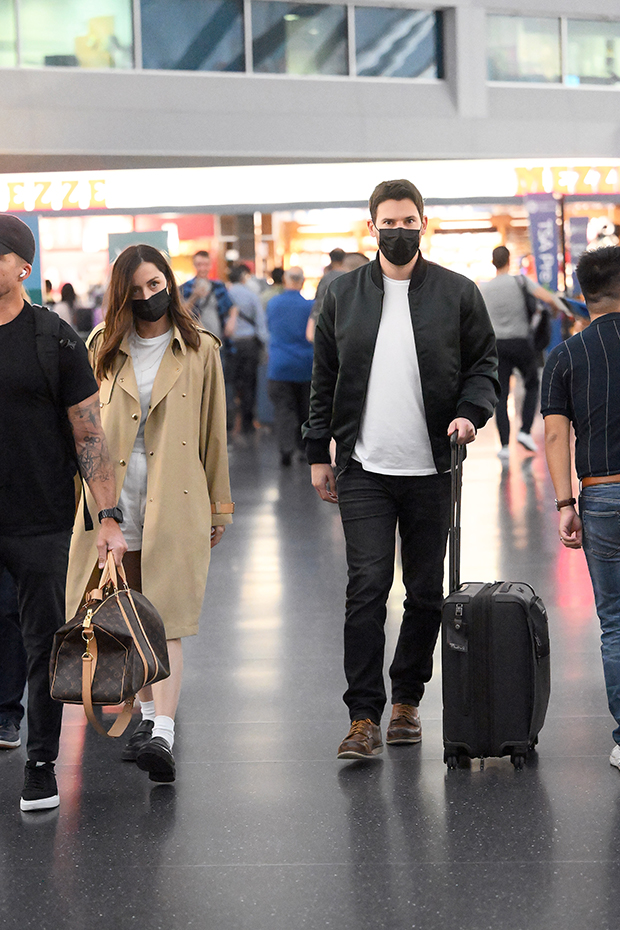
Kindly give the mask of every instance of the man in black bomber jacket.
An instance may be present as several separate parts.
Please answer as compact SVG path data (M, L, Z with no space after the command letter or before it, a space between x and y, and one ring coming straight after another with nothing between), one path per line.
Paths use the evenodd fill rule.
M495 337L481 294L471 280L422 259L418 242L427 225L421 193L407 180L381 182L371 196L369 229L380 247L376 260L336 279L328 289L316 328L310 414L303 431L313 485L322 499L339 505L345 534L348 570L346 601L344 666L348 685L344 698L351 718L351 729L338 750L338 759L370 759L383 751L380 723L386 700L383 667L387 602L393 579L396 527L400 533L405 603L398 643L390 669L392 710L386 741L391 744L415 744L422 738L418 706L432 673L432 657L440 625L444 561L450 511L450 435L457 430L459 444L470 443L493 412L499 393ZM331 465L330 439L336 440L336 477Z

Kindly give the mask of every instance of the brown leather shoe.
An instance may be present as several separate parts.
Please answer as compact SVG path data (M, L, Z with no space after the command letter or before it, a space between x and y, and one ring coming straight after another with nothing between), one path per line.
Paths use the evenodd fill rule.
M391 718L389 724L386 737L386 742L391 745L396 744L410 744L420 742L422 737L422 731L418 708L408 704L397 703L393 705Z
M376 725L369 719L352 721L348 735L339 746L337 755L338 759L366 759L374 757L383 752L383 746L380 727Z

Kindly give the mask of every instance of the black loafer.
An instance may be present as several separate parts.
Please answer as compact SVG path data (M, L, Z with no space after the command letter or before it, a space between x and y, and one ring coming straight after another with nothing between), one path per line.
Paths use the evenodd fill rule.
M161 737L153 737L137 752L136 763L140 769L149 773L149 779L156 782L169 783L175 781L175 763L173 755L167 741Z
M134 762L140 749L148 743L151 739L154 722L150 720L141 720L126 744L121 756L122 760Z

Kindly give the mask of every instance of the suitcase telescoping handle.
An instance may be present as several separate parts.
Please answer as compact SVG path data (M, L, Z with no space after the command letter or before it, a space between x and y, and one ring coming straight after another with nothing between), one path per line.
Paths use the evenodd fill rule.
M458 431L454 430L450 437L451 451L451 507L449 537L449 580L450 592L456 591L460 585L461 535L461 507L463 462L465 455L465 446L457 443Z

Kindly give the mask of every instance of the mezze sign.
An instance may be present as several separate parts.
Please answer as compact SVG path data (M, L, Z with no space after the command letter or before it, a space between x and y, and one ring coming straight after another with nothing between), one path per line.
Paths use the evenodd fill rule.
M617 167L612 165L580 166L558 166L515 167L517 182L517 196L524 196L535 194L550 193L577 195L615 194L620 192L620 173Z

